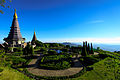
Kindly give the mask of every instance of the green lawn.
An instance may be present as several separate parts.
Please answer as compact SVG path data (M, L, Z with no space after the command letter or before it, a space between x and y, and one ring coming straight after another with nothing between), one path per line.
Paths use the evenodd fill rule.
M96 63L93 65L91 66L95 69L91 71L89 71L83 75L77 78L71 79L74 80L120 80L120 60L112 58L107 58L103 60L97 63Z
M0 73L0 80L32 80L34 79L29 79L28 77L21 73L11 68L5 67L0 67L1 69L5 69L1 72Z

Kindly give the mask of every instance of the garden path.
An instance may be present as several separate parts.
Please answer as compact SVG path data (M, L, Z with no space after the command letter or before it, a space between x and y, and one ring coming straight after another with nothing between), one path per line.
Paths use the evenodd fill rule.
M39 69L38 66L38 62L37 61L42 58L41 56L36 59L33 59L29 64L28 66L32 65L32 67L28 67L27 70L31 73L35 75L42 76L68 76L73 75L79 72L83 69L83 66L82 65L76 57L73 57L73 60L75 64L74 67L68 68L70 69L60 70L51 70Z

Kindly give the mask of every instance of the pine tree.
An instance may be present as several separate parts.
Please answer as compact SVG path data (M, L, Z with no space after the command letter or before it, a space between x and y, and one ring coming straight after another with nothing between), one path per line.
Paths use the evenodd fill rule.
M28 56L27 48L26 46L23 50L23 55Z
M94 53L93 47L91 42L91 54L95 54Z
M23 50L23 54L26 56L30 55L33 56L34 52L34 48L29 44L27 44L27 45Z
M81 55L83 56L87 56L87 54L85 42L83 42L82 52Z
M88 42L88 48L87 53L90 54L90 46Z
M85 43L86 49L87 47L87 40Z
M34 49L31 45L30 50L30 55L33 56L34 54Z
M86 50L88 54L88 44L86 40L85 44Z

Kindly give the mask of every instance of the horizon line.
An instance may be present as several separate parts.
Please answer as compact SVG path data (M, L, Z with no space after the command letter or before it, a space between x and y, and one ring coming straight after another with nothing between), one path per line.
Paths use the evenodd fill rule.
M49 43L47 42L52 43L62 43L66 42L75 43L82 43L83 41L87 41L89 43L102 44L116 44L116 45L120 44L120 37L115 37L117 38L68 38L54 39L42 39L38 38L38 40L44 43ZM0 41L0 43L4 43L4 41ZM25 42L29 42L27 39Z

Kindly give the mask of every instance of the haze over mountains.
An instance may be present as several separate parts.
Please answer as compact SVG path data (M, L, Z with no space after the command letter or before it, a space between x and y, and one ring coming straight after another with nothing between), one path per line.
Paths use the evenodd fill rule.
M112 44L100 44L94 43L93 46L95 48L100 47L100 49L107 51L111 51L112 52L116 51L120 51L120 45ZM83 44L81 43L64 43L62 44L74 46L81 45Z
M108 44L94 44L95 49L97 47L99 47L104 50L113 52L116 51L120 51L120 45L116 45Z
M100 47L100 49L113 52L116 51L120 51L120 45L112 44L101 44L93 43L93 47L95 48ZM82 45L82 43L74 43L76 42L72 43L66 43L66 42L62 44L67 45L73 46ZM4 42L0 41L0 44Z

